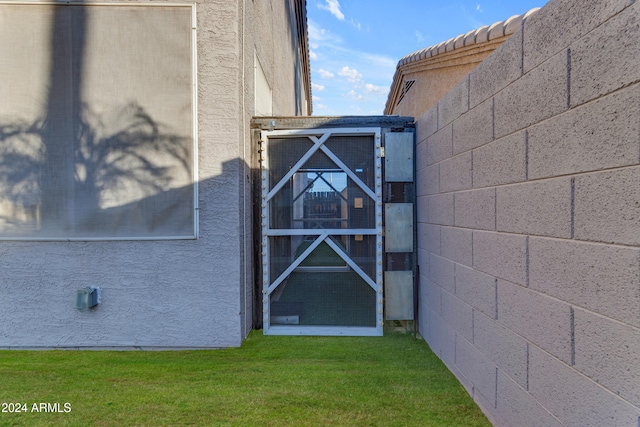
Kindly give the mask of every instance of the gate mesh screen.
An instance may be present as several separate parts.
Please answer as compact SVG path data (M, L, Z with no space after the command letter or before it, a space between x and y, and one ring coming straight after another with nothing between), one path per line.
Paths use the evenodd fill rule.
M280 324L366 326L375 326L375 292L326 242L322 242L306 257L294 271L285 278L270 296L272 325ZM317 236L280 236L271 238L272 255L271 260L272 281L274 281L316 240ZM336 236L330 238L355 261L358 266L372 279L375 273L375 236L364 236L362 241L355 241L353 236ZM274 253L277 247L278 253Z
M269 225L271 229L292 230L292 235L269 237L269 283L280 282L270 296L270 325L376 326L376 291L349 265L344 256L375 283L376 236L371 234L355 235L342 230L375 229L375 203L352 178L319 148L290 178L271 199L269 209ZM375 176L373 136L332 136L324 143L369 189L374 190ZM269 190L273 189L314 145L308 137L298 138L269 138ZM319 233L330 230L330 236L319 242ZM300 235L300 230L310 230L308 234ZM289 269L286 277L280 277ZM294 270L289 268L296 263Z
M341 228L345 229L366 228L375 228L375 202L324 153L318 149L311 157L274 197L270 206L270 228L279 229L314 228ZM374 174L372 137L332 137L324 144L370 188L373 190ZM312 146L309 138L283 138L270 140L269 155L269 174L271 190Z

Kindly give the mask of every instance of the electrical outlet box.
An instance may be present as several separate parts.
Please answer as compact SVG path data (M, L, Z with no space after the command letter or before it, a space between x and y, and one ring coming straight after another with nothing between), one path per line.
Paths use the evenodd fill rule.
M94 307L100 303L100 288L96 287L86 287L86 288L78 290L76 296L76 309L81 311L85 311L93 307Z

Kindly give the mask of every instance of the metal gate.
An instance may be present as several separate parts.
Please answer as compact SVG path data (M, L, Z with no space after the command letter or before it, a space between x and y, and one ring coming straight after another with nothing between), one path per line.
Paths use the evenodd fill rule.
M390 208L383 205L384 135L381 127L325 127L327 128L263 130L260 135L260 202L262 309L264 334L297 335L382 335L384 324L384 245L383 236L384 212Z

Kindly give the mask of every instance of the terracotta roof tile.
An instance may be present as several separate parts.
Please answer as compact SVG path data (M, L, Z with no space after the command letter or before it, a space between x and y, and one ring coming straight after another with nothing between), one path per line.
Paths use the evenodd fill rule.
M484 26L466 33L442 42L436 45L430 46L409 54L401 58L398 62L391 89L390 94L385 111L388 111L390 99L398 89L399 82L398 80L401 76L400 68L405 66L411 64L465 47L483 43L505 36L511 35L519 29L524 21L537 12L541 8L534 8L522 15L514 15L503 21L496 22L490 26Z
M452 51L459 48L492 40L503 36L512 34L520 28L523 21L536 12L541 8L535 8L522 15L514 15L504 21L500 21L495 23L490 26L483 26L477 29L447 40L440 43L409 54L400 59L398 66L404 65L441 54Z

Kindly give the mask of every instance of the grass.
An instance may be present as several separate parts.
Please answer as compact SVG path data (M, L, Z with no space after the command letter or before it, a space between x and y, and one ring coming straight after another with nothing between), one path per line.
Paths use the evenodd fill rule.
M410 334L389 334L383 337L297 337L263 336L261 331L253 331L241 347L221 350L167 351L0 351L0 402L25 402L28 408L26 413L0 413L0 426L183 426L408 426L490 426L487 420L459 383L422 340L414 341ZM69 413L46 413L30 412L33 404L42 402L72 405Z

